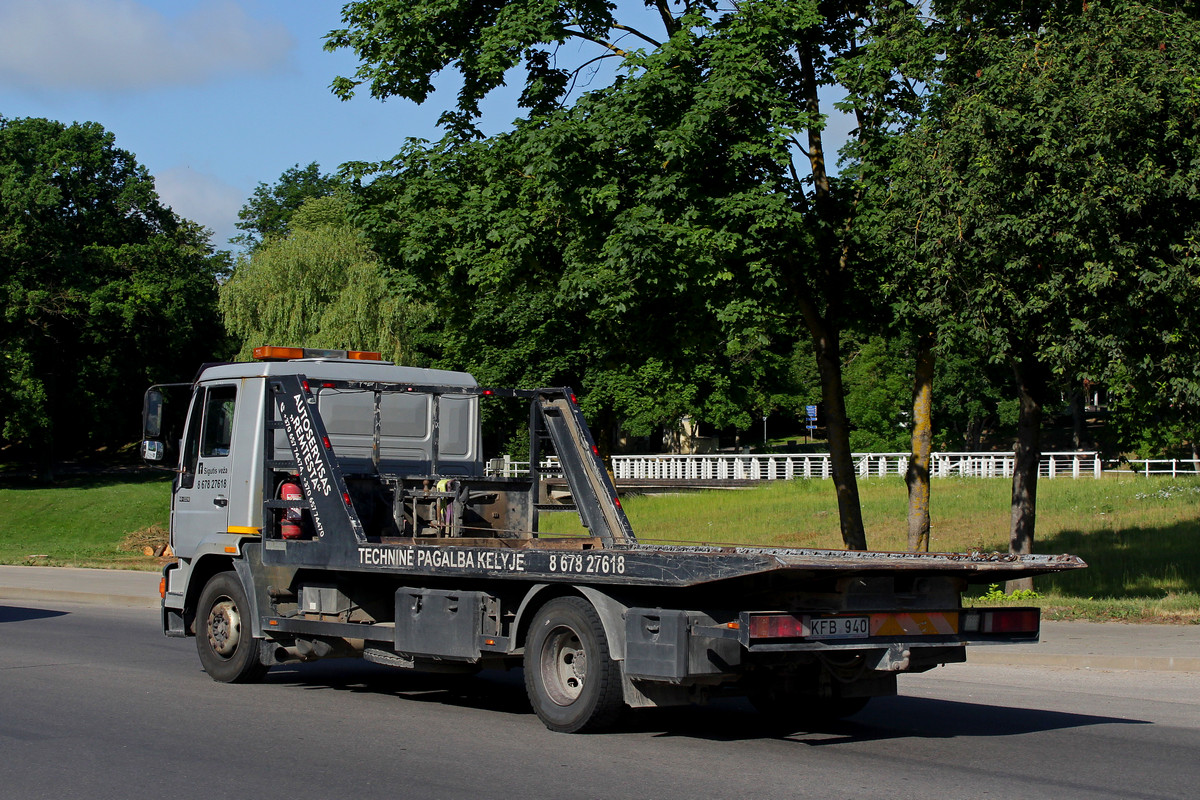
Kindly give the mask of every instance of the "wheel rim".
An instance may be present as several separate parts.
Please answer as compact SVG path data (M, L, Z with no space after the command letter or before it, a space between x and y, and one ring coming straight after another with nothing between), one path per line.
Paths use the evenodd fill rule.
M218 655L224 658L230 658L235 652L240 640L241 625L240 614L235 603L228 597L220 597L212 606L209 612L206 627L208 640L213 651Z
M584 690L587 673L587 654L577 632L565 625L554 629L545 639L539 659L540 675L548 697L557 705L566 706L576 701Z

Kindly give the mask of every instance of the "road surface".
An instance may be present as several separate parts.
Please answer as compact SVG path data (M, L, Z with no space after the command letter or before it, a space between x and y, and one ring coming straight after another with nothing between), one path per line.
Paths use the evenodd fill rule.
M236 686L214 683L200 669L192 641L163 638L153 609L0 599L0 797L16 800L167 798L471 798L640 798L923 798L1089 798L1194 798L1200 795L1200 673L955 665L920 676L901 676L901 697L875 700L862 714L827 729L778 738L763 734L750 707L734 701L704 708L636 713L616 733L587 736L554 735L542 727L525 700L519 671L462 679L420 677L361 662L332 661L274 669L262 685Z

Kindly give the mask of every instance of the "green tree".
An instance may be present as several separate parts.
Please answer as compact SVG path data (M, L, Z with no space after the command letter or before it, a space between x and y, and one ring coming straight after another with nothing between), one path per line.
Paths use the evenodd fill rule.
M365 191L365 206L360 216L380 251L395 253L394 262L412 290L438 308L436 330L424 338L426 352L435 363L469 369L483 381L527 385L567 384L585 388L584 405L601 428L611 431L619 415L622 429L633 435L647 435L664 421L692 413L713 424L749 426L755 400L745 387L770 387L772 365L784 371L787 359L773 355L785 337L772 338L770 329L724 326L715 318L719 312L742 313L740 308L717 303L708 286L713 282L733 288L736 283L718 231L698 232L667 217L632 183L628 191L619 190L646 151L640 147L636 157L609 140L615 129L600 119L575 125L571 119L547 129L530 128L490 141L413 148L392 174L379 176ZM580 181L577 175L599 164L611 175L607 183Z
M1016 469L1013 482L1011 550L1030 553L1034 541L1037 478L1043 410L1050 399L1085 378L1120 386L1169 385L1174 403L1196 403L1195 337L1183 317L1198 301L1196 241L1200 238L1200 196L1195 179L1200 157L1200 25L1191 15L1167 6L1118 2L1056 8L1004 4L979 12L972 4L938 3L929 36L946 50L933 72L930 113L898 143L888 192L904 224L897 236L929 300L953 312L957 332L1013 373L1020 403Z
M233 239L233 243L244 245L252 250L262 245L271 236L285 236L290 230L292 217L309 199L330 196L345 188L344 180L335 175L323 174L315 161L303 167L298 164L284 171L275 184L259 183L251 197L239 212L239 222L235 225L244 232Z
M240 257L230 278L220 289L220 311L230 333L240 341L239 358L248 359L254 347L267 344L338 349L378 350L391 360L410 364L414 357L412 338L423 323L423 308L392 286L358 230L349 224L347 198L343 195L309 198L290 217L288 234L271 236L247 256Z
M852 420L851 445L855 451L894 452L904 447L909 436L909 409L913 348L907 337L875 335L859 339L850 333L846 338L846 361L843 371L845 376L848 416Z
M553 180L560 204L597 214L592 222L533 239L525 261L543 260L552 277L558 274L557 252L599 258L563 288L590 303L589 320L605 337L588 362L602 365L614 339L678 343L667 323L680 320L664 303L649 311L650 301L674 286L674 299L704 310L702 343L719 330L726 347L697 349L694 358L672 346L663 360L644 358L610 368L613 395L657 382L671 404L686 404L697 391L696 374L715 385L730 381L719 354L790 350L771 338L772 327L793 340L803 329L816 354L833 459L833 471L846 546L865 549L841 380L840 327L867 299L849 301L863 267L855 248L859 190L853 169L841 180L827 171L819 88L838 83L851 93L847 105L860 119L859 159L913 95L866 46L879 31L920 24L908 4L853 4L752 0L728 8L707 1L679 6L648 0L649 26L616 17L617 7L607 2L479 4L453 0L368 0L346 4L342 14L347 26L328 35L327 48L351 48L362 61L354 78L336 78L333 90L346 99L365 84L374 97L403 96L423 103L432 92L432 75L452 67L463 77L457 104L443 115L443 123L459 140L473 136L481 98L524 68L522 103L531 116L516 136L539 139L545 151L561 136L561 168L547 163L539 173L519 160L510 168L540 186L545 173L571 177ZM610 90L583 96L567 111L558 111L576 74L558 65L557 50L568 38L595 43L601 58L621 58L622 70ZM410 263L419 255L381 225L366 222L380 252ZM500 251L525 239L492 226L480 241ZM392 165L412 175L418 156L411 148ZM506 193L515 201L526 196L516 188L470 190ZM546 242L563 242L552 257L536 251Z
M3 354L0 389L7 399L0 409L3 440L37 459L42 477L51 478L53 458L137 439L136 409L148 383L189 377L196 364L219 353L225 340L215 314L216 280L228 267L227 257L210 249L207 230L178 218L158 200L150 174L97 123L67 124L43 119L0 119L0 350Z

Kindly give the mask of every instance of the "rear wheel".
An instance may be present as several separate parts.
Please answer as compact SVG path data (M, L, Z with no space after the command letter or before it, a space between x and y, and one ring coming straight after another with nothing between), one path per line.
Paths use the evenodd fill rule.
M196 641L199 658L206 672L215 680L228 683L254 682L262 678L268 669L259 659L259 643L252 637L249 616L249 604L240 580L234 572L224 572L213 575L201 593L196 615Z
M554 731L567 733L596 731L612 724L624 709L620 665L611 659L608 644L599 615L590 603L578 596L553 599L539 610L533 621L525 647L524 666L526 689L533 708L546 727Z

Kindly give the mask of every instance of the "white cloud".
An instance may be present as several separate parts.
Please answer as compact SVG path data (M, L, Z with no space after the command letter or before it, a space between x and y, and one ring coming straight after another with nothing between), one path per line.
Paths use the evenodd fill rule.
M240 232L234 225L238 220L238 213L249 194L213 176L196 171L186 166L179 166L157 173L155 177L155 184L161 200L181 216L199 223L214 231L213 244L220 249L228 248L228 239Z
M72 89L117 91L200 84L233 74L275 71L286 63L295 43L282 23L253 20L234 3L206 0L185 16L171 19L135 0L0 0L0 79L30 89Z

